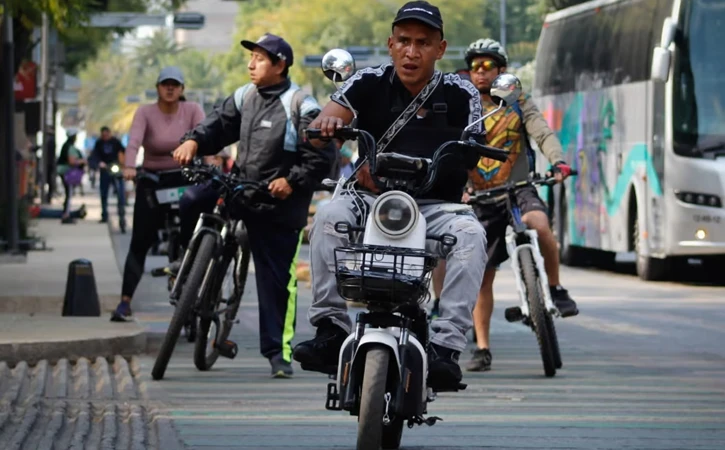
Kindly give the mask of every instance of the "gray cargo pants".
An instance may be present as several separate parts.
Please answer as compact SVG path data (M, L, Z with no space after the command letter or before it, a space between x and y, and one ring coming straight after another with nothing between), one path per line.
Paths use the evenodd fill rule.
M487 260L485 231L478 221L470 206L450 203L420 205L421 212L426 219L428 233L437 235L448 233L457 236L457 245L444 250L438 242L428 240L428 250L446 259L446 272L440 302L440 316L431 323L432 333L431 341L441 346L458 351L464 350L467 343L466 333L472 326L472 313L482 281ZM310 323L315 327L322 318L328 318L350 334L352 325L347 312L347 305L337 292L334 262L334 248L348 244L348 236L339 234L334 229L334 224L343 221L356 223L353 201L349 195L342 195L319 209L315 215L310 235L311 251L311 267L313 303L308 312ZM366 202L371 206L375 196L362 194Z

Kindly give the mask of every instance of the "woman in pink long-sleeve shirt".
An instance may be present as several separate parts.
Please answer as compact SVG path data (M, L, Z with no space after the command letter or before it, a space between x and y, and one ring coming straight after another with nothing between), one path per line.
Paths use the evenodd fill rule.
M184 78L182 73L177 67L165 67L160 74L157 81L158 102L152 104L141 106L135 114L130 132L129 144L126 149L124 176L128 179L134 179L136 175L135 161L139 147L144 147L143 169L151 172L161 172L181 168L174 160L172 155L184 134L204 119L205 115L199 104L183 102ZM130 302L143 273L146 255L153 244L159 228L164 225L164 217L162 212L152 208L147 201L147 192L159 187L142 178L136 185L136 191L131 242L124 270L121 301L110 319L114 321L126 321L132 316ZM160 184L169 187L184 183L179 171L167 174L160 173Z

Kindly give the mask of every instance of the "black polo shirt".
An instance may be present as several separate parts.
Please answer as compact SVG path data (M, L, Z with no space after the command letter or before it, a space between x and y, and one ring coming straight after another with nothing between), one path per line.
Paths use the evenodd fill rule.
M396 152L412 156L432 158L437 148L446 141L460 139L463 129L470 123L480 118L482 114L480 95L476 88L468 81L455 74L445 74L438 87L424 104L425 117L416 116L399 132L385 151ZM344 94L358 114L358 128L368 131L378 141L414 98L398 78L392 64L361 69L344 83L340 90L330 97L333 101L347 107L340 93ZM459 203L468 177L467 170L474 169L479 157L467 158L446 158L440 166L436 185L421 198L442 200ZM480 125L476 131L481 131Z

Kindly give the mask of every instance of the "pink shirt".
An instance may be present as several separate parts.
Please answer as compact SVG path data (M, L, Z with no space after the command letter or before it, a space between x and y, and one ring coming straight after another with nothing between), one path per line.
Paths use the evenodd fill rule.
M129 142L125 152L126 167L134 167L138 150L143 145L144 151L143 168L151 170L169 170L179 168L178 164L173 159L171 154L180 144L180 140L186 132L193 128L205 118L205 114L199 104L190 102L180 102L177 112L173 114L166 114L161 111L156 103L144 105L138 108L135 114L131 128Z

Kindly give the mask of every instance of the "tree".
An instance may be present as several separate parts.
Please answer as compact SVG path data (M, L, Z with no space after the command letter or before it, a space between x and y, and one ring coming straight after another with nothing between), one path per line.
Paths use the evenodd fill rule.
M29 58L34 47L38 42L32 39L34 29L42 26L42 14L46 13L51 23L57 30L60 38L67 46L65 69L71 72L81 65L85 60L93 56L97 50L109 41L114 34L125 30L103 29L93 29L86 25L89 13L104 11L145 11L152 7L178 8L187 0L9 0L10 13L13 18L13 24L15 47L13 58L14 68L18 68L23 59Z
M172 65L180 67L184 73L186 92L202 89L212 92L212 97L220 95L225 73L212 56L198 50L179 47L164 30L160 30L138 46L131 55L114 54L108 45L100 51L97 57L88 63L80 72L81 84L79 100L84 110L86 129L97 130L103 125L108 125L118 132L126 132L130 127L133 117L139 104L126 102L127 96L140 95L143 99L145 90L153 90L161 68Z
M293 46L296 61L290 72L292 79L299 84L312 86L314 92L319 95L329 92L330 84L317 70L306 68L301 65L304 55L318 54L335 47L360 46L385 46L391 30L391 21L400 5L398 1L383 0L348 2L342 9L338 0L287 0L283 2L271 0L256 0L241 5L238 22L238 32L235 36L233 47L224 59L224 66L228 75L225 85L228 92L248 81L246 66L248 52L237 44L242 39L255 40L267 31L283 36ZM448 0L439 4L444 20L448 45L465 45L486 33L479 22L470 20L470 16L482 16L480 8L466 0Z

